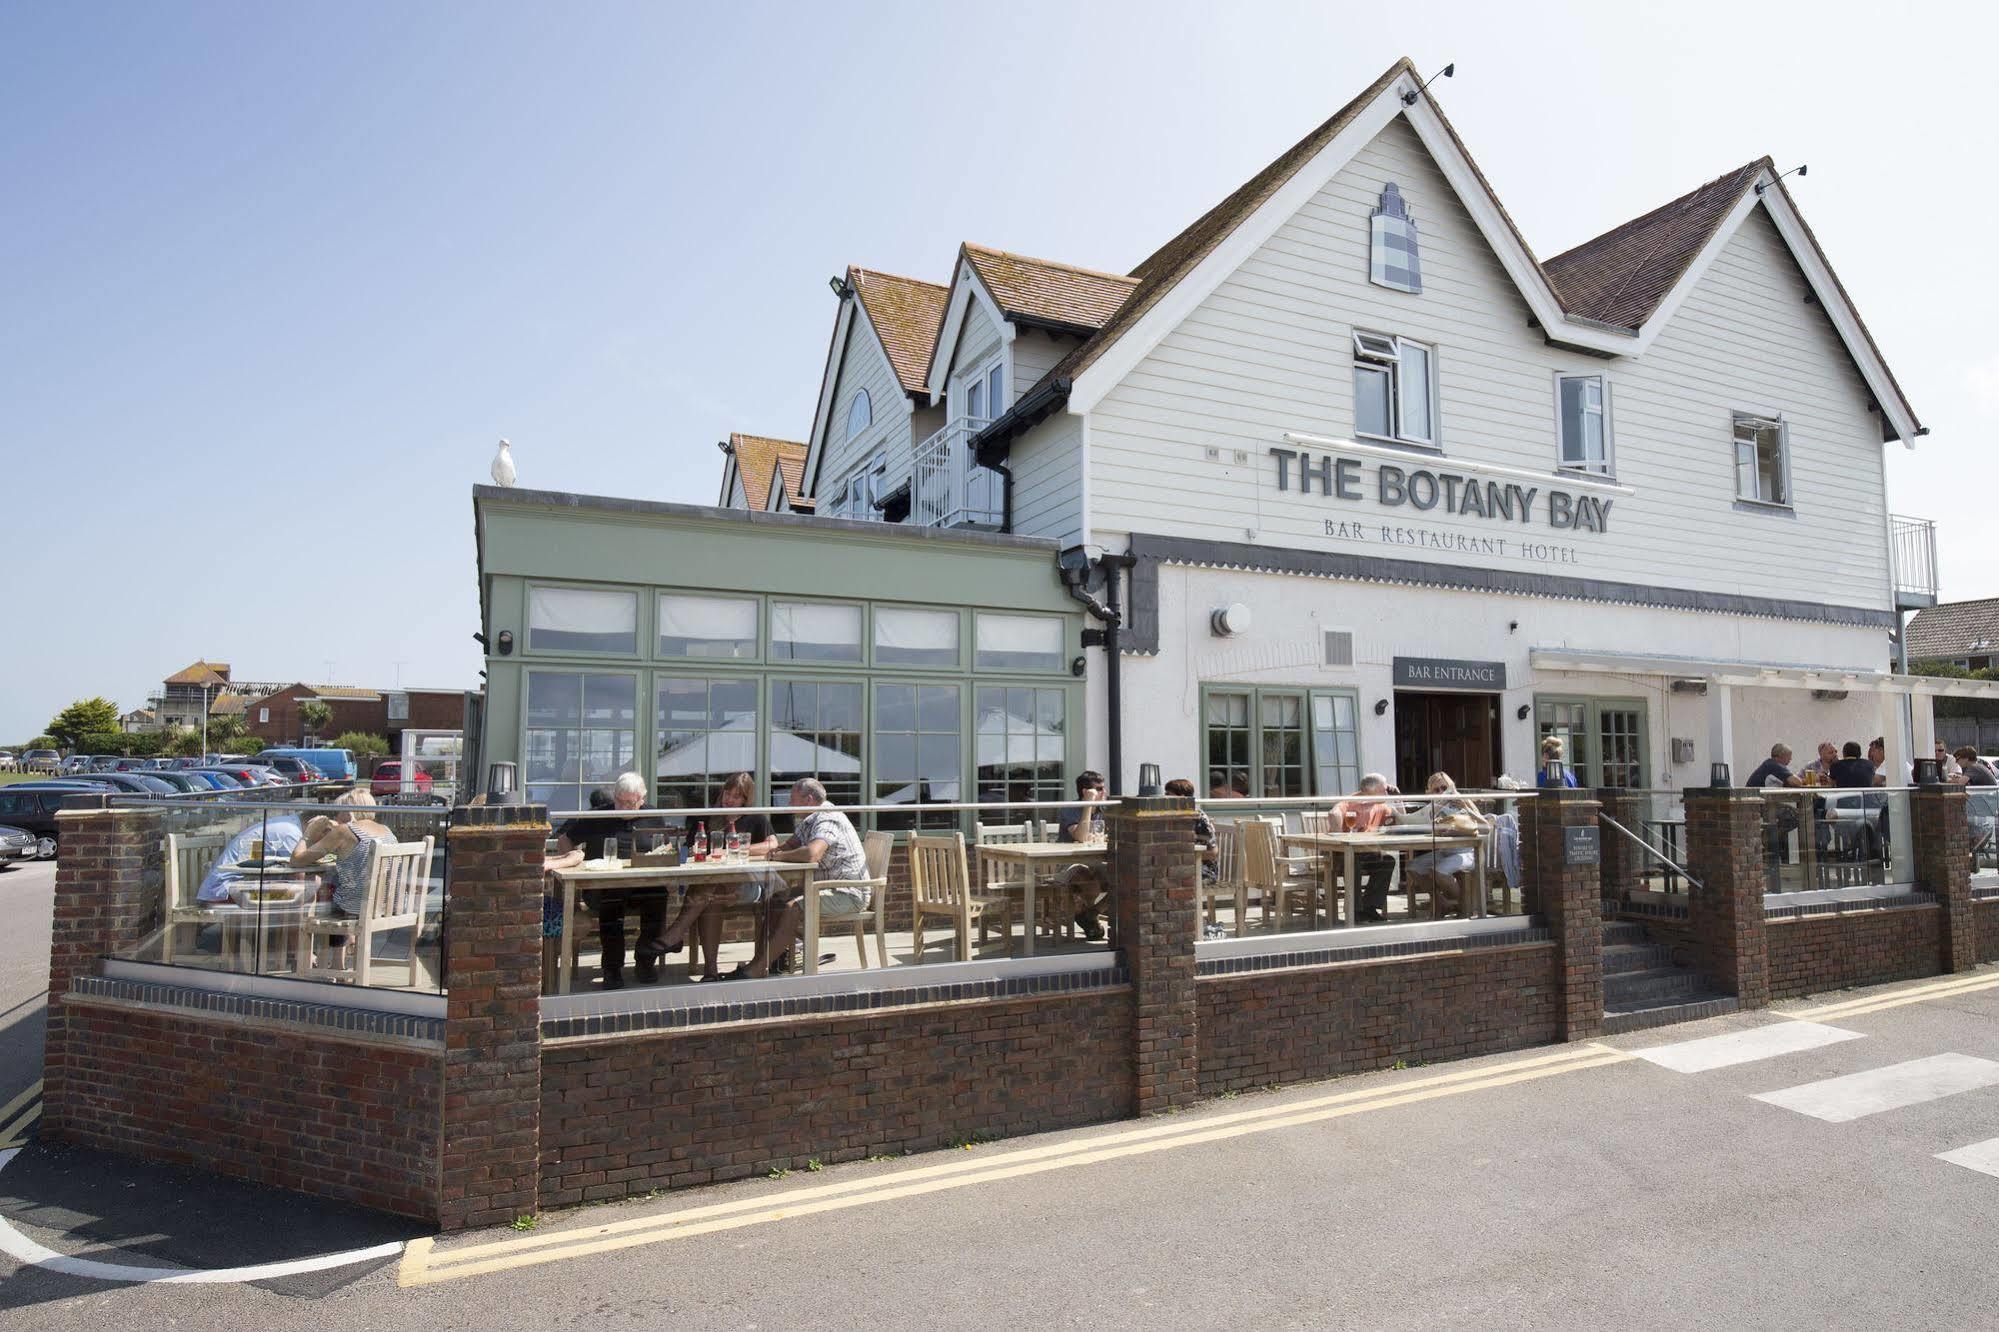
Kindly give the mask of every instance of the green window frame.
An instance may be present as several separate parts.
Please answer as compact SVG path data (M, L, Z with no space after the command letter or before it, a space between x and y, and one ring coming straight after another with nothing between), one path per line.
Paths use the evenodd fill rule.
M653 675L653 800L660 808L712 806L725 779L741 771L759 772L761 754L760 720L762 716L759 677L749 674L709 676L661 671Z
M1055 805L1069 798L1068 689L992 683L979 685L974 691L974 797L981 800L1046 802Z
M641 658L643 645L648 641L649 629L646 600L640 588L628 585L564 583L532 580L525 585L521 610L524 655L634 660ZM609 633L536 622L538 600L548 595L574 594L596 598L606 607L615 599L629 599L632 604L632 625L628 647L608 642L589 643L580 640L591 638L608 639ZM552 602L541 603L546 610L554 610ZM557 641L566 634L570 641Z
M765 737L767 770L760 774L768 785L767 803L787 805L790 786L800 777L815 776L826 785L829 799L840 805L862 804L868 789L868 680L863 677L773 675L769 677ZM808 757L822 760L808 768L799 761ZM844 768L851 761L851 774Z
M522 724L521 785L530 800L558 813L586 808L589 791L609 788L623 770L638 771L637 745L643 719L638 711L638 673L531 668L524 673L521 694Z
M1298 686L1244 686L1213 684L1201 686L1201 752L1205 765L1205 780L1246 778L1252 797L1265 798L1342 794L1353 790L1363 769L1357 690Z
M961 679L878 679L871 681L869 780L871 803L906 803L912 808L909 814L876 814L876 825L883 828L952 829L964 822L956 812L920 813L920 806L928 802L947 803L963 801L970 768L966 716L968 685Z
M1568 765L1581 788L1618 787L1646 789L1650 770L1648 704L1644 698L1536 693L1534 700L1536 739L1535 768L1538 775L1540 742L1550 735L1561 735L1565 742Z

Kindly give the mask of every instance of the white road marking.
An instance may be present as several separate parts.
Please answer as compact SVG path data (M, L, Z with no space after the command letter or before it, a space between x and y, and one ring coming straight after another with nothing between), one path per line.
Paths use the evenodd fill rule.
M1936 1155L1937 1159L1962 1166L1993 1176L1999 1176L1999 1137Z
M1839 1123L1992 1085L1999 1084L1999 1062L1948 1053L1754 1096L1759 1100L1829 1122Z
M1861 1038L1863 1033L1807 1022L1781 1022L1753 1029L1633 1051L1637 1057L1685 1074L1742 1064Z
M121 1265L63 1255L29 1239L0 1217L0 1252L20 1263L55 1273L95 1280L131 1284L222 1284L250 1282L333 1268L401 1254L404 1243L392 1242L367 1248L267 1264L218 1269L155 1268ZM19 1149L0 1151L0 1170L13 1159Z

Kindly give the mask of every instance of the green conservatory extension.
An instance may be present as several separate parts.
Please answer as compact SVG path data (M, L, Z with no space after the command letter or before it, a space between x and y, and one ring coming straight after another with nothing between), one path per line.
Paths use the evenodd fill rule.
M515 762L528 798L557 812L578 809L625 770L641 774L659 807L712 806L720 783L738 770L756 774L764 802L780 804L795 778L816 775L839 805L1063 800L1084 763L1084 689L1070 666L1081 654L1082 609L1062 591L1053 541L480 486L474 493L487 676L481 760ZM957 814L881 816L880 827L958 826Z

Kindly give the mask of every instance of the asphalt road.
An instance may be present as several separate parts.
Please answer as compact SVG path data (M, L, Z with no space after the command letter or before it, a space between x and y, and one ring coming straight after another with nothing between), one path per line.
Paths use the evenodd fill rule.
M1937 1156L1999 1138L1999 966L1972 976L1897 986L1624 1037L1220 1100L1178 1115L550 1215L530 1233L483 1233L330 1272L208 1287L95 1281L0 1259L0 1329L330 1324L454 1328L679 1326L1020 1328L1025 1327L1990 1327L1999 1275L1985 1248L1999 1177ZM56 1251L113 1263L224 1265L403 1237L394 1226L266 1190L226 1189L105 1158L78 1160L34 1146L0 1173L0 1212L19 1234ZM1711 1036L1741 1032L1802 1047L1694 1072L1630 1056ZM5 875L0 893L21 918L20 876ZM10 985L22 934L0 935Z

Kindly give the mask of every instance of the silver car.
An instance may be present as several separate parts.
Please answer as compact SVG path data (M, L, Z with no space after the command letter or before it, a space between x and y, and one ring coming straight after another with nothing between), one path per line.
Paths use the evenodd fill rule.
M19 861L27 861L37 859L39 852L37 840L31 833L16 827L0 825L0 866L10 866Z

